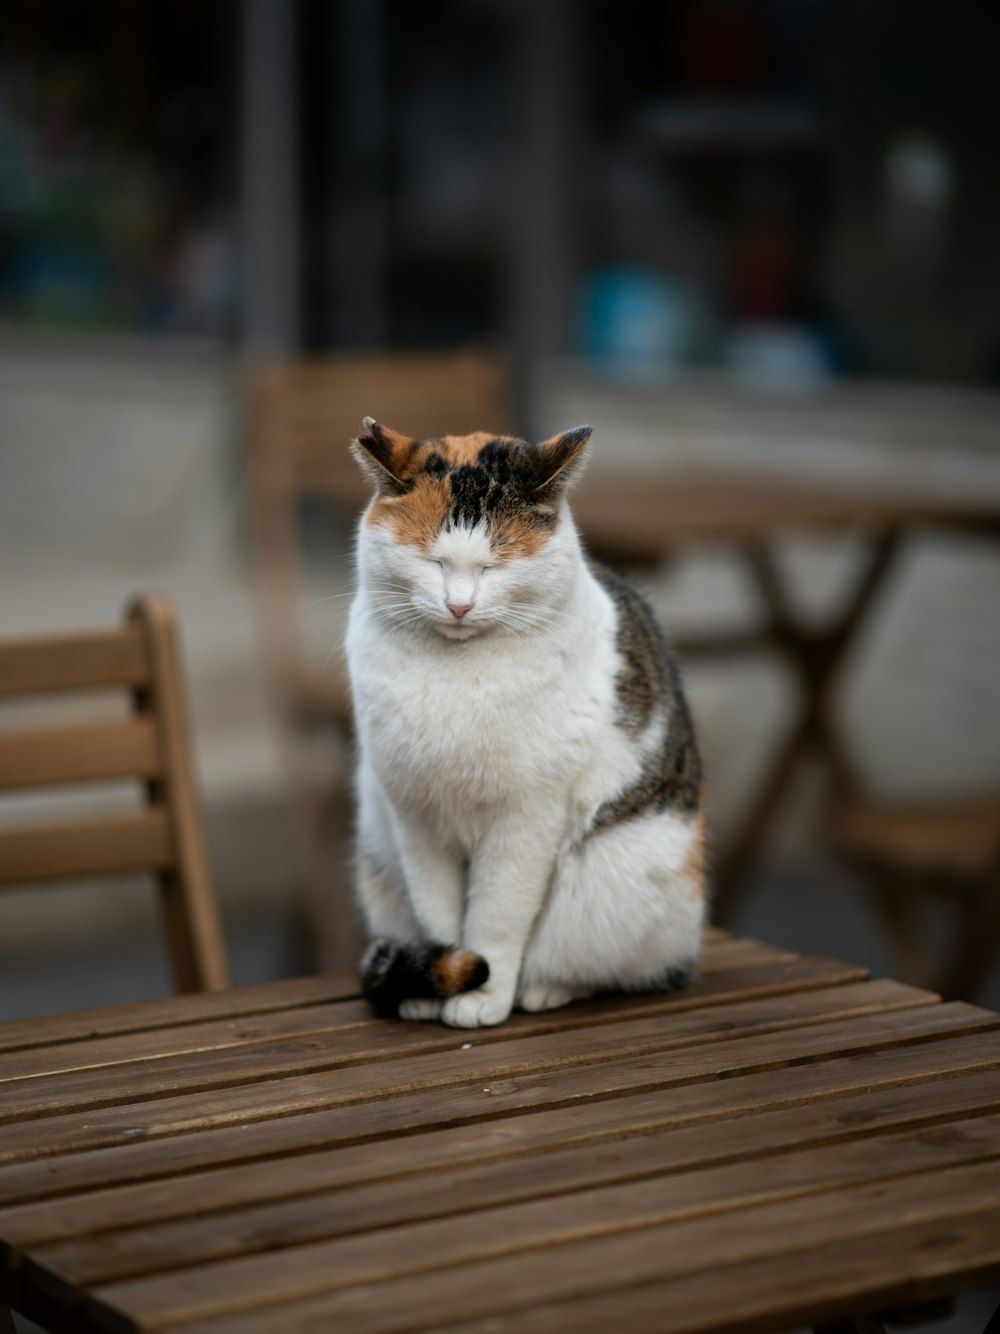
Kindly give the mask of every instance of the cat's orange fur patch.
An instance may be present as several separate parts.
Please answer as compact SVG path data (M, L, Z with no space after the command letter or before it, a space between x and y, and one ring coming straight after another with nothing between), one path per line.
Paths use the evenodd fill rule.
M439 451L455 466L475 463L482 448L492 440L504 438L489 432L482 431L464 436L445 436L439 442L442 447ZM433 442L430 448L434 448Z
M535 555L546 543L551 533L526 520L512 519L505 522L499 527L495 549L497 559L502 562L517 557L525 557Z
M445 997L457 995L467 990L481 962L480 956L470 951L456 950L444 953L435 961L430 970L434 986L439 996Z
M403 496L393 497L389 496L376 498L366 515L366 523L375 526L385 526L391 531L395 540L429 552L435 542L449 507L449 496L445 487L426 478L418 481L411 492Z
M705 829L704 808L699 811L694 833L682 871L682 876L691 883L691 897L698 899L704 897L705 887Z
M691 842L684 863L678 872L663 870L654 870L648 873L650 883L666 892L672 891L679 882L688 884L691 897L695 899L703 898L705 890L705 840L704 813L702 809L698 814Z

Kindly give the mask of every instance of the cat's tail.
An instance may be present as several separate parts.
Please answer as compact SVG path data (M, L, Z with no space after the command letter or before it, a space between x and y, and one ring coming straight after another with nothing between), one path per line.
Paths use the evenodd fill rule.
M489 978L489 966L484 958L473 952L433 943L407 944L386 938L377 938L369 945L359 966L362 994L383 1016L397 1017L400 1001L412 998L447 998L482 986Z

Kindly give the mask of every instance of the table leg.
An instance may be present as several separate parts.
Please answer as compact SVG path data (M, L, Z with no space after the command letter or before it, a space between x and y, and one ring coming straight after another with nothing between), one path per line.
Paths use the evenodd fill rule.
M820 630L804 628L797 619L770 549L762 543L741 548L767 612L766 640L784 656L798 678L803 693L799 714L780 747L715 879L715 921L729 923L738 907L750 872L757 860L800 758L810 749L821 750L841 787L851 787L851 766L836 734L830 703L833 680L887 574L898 547L898 537L892 532L878 538L845 610L833 624Z

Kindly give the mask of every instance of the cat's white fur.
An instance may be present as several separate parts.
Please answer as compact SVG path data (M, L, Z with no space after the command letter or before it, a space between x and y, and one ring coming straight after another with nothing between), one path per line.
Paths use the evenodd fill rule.
M658 710L643 734L632 738L616 721L616 606L589 570L564 498L556 531L538 554L497 563L483 528L443 533L429 559L379 525L361 522L357 546L358 588L350 613L347 652L360 744L358 777L361 906L371 933L408 941L429 939L475 951L489 962L489 979L480 989L444 1001L405 1001L399 1013L469 1028L503 1022L516 1002L526 1009L549 1008L605 987L640 988L661 979L668 967L688 965L697 956L704 908L700 880L684 871L699 831L696 820L667 811L629 820L585 837L599 806L636 781L649 750L662 744L664 717ZM473 605L460 623L448 612L448 602Z

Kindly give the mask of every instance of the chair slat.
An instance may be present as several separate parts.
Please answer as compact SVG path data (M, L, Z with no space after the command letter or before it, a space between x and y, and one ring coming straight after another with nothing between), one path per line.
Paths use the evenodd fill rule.
M148 649L141 631L137 627L131 626L120 630L8 641L0 647L0 697L125 686L142 686L150 681L150 665Z
M133 777L154 778L161 773L161 756L154 723L146 717L125 721L22 732L0 736L0 789L8 789Z
M0 830L0 886L112 872L165 869L173 864L175 855L167 814L162 807L154 806L142 811L79 823L37 825L27 828Z

